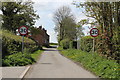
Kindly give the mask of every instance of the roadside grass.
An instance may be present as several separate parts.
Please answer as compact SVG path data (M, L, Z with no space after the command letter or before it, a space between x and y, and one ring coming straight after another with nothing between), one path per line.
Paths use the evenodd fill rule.
M67 56L65 57L69 58L74 61L79 63L86 69L90 71L101 78L105 78L105 80L110 80L108 79L113 80L120 80L120 65L113 60L109 60L101 56L100 56L96 53L90 53L79 50L73 49L63 50L63 49L59 47L58 49L62 55Z
M29 65L34 63L39 59L40 55L43 51L44 50L38 50L33 53L29 53L31 52L26 51L23 53L21 52L7 56L6 55L5 59L2 59L2 65L5 66L24 66Z
M50 43L50 45L58 45L58 43Z
M26 53L18 52L18 53L6 56L3 60L2 58L2 66L24 66L34 63L36 61L31 57L30 53Z
M37 50L39 51L35 51L35 52L31 54L32 58L36 61L38 60L43 51L44 50Z

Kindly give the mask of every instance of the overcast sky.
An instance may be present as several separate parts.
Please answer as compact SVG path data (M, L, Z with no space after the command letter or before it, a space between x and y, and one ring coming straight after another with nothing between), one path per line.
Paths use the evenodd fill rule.
M83 14L81 9L75 7L77 6L73 5L72 4L73 0L53 0L55 1L51 0L33 0L31 1L35 2L33 6L34 6L34 9L38 12L36 12L40 17L40 19L36 21L35 27L36 26L37 27L41 25L47 30L47 32L50 36L50 42L57 42L57 35L54 30L55 24L53 21L53 17L54 13L59 7L64 6L65 6L65 5L70 7L72 11L76 18L76 20L77 22L81 20L82 19L86 19L87 17ZM86 29L85 32L87 34L88 29Z

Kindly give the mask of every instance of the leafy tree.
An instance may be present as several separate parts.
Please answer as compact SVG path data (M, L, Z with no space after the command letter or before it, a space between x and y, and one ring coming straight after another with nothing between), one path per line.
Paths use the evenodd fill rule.
M74 40L76 37L76 26L75 28L76 24L75 19L72 13L70 8L66 6L63 6L59 8L59 10L58 8L54 14L53 22L54 21L56 25L55 28L55 30L58 34L58 42L60 43L61 40L68 38L71 40Z
M100 35L97 38L97 43L99 43L95 46L99 49L97 49L98 52L103 54L106 55L108 56L106 57L110 57L115 59L119 59L119 57L118 57L120 53L119 54L120 50L120 40L119 42L120 36L119 38L120 30L119 32L120 28L120 22L119 24L120 16L120 1L116 2L90 2L80 3L74 2L74 3L78 8L82 8L86 10L85 11L84 14L85 12L86 16L94 18L97 22L98 24L99 22L99 26L96 27L98 27L100 31Z
M65 17L67 18L63 19L62 23L63 25L63 39L69 38L68 39L72 40L76 39L76 24L75 20L69 17Z
M33 26L35 22L35 20L39 18L39 17L35 12L32 5L34 3L32 2L2 2L2 9L1 9L3 13L2 18L3 16L3 22L4 22L2 26L2 28L7 29L13 31L14 31L19 27L23 25L27 25L29 28L29 26Z

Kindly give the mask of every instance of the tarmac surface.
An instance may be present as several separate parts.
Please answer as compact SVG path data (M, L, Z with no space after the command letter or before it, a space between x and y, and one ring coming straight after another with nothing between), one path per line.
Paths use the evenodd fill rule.
M28 72L27 73L24 78L98 78L90 72L86 70L80 66L76 64L72 61L63 56L59 53L57 49L53 48L46 48L44 52L42 54L40 58L36 64L32 65Z

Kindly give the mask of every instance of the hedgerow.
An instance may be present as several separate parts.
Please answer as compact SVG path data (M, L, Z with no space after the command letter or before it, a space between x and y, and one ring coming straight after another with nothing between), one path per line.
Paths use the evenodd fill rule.
M96 53L90 53L79 50L71 49L68 50L61 50L61 54L75 61L75 62L79 62L82 66L89 70L101 78L112 79L116 80L120 79L120 73L119 75L120 71L119 68L120 70L120 65L113 60L109 60L104 57L100 56ZM60 47L59 49L61 49Z
M22 37L20 36L18 36L9 31L5 30L1 30L2 32L2 54L3 52L2 56L3 58L8 55L15 54L21 51L22 49ZM30 50L30 52L35 50L36 48L37 50L37 46L38 47L34 41L30 39L25 37L24 40L24 47Z
M26 37L24 37L24 51L22 54L21 50L22 52L22 37L20 36L18 36L9 31L5 30L0 30L0 34L2 34L2 66L22 66L26 65L31 64L35 61L32 57L30 53L31 53L39 48L39 47L36 43L36 42Z
M86 37L82 37L80 41L80 49L84 51L90 52L92 50L93 44L93 38L90 36L84 36Z

